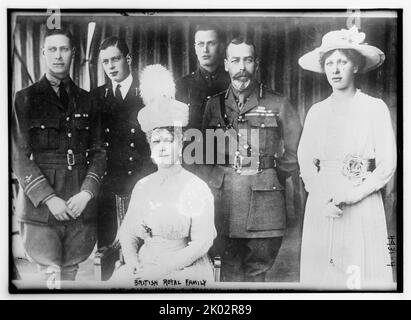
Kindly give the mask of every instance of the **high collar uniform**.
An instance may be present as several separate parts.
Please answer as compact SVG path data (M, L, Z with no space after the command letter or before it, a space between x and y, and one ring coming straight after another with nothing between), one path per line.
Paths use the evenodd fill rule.
M233 143L229 144L227 138L225 149L214 143L214 159L210 158L212 165L208 165L207 182L212 189L216 199L216 225L220 241L217 246L222 258L222 276L224 281L264 281L265 273L273 264L286 227L286 210L284 192L284 179L298 169L296 153L301 130L301 125L296 112L287 99L254 81L241 109L231 86L225 91L210 98L207 103L202 125L203 131L207 129L228 136Z
M51 266L61 268L62 278L74 280L77 264L87 258L95 245L95 224L97 213L97 198L105 169L106 157L102 142L100 113L91 102L89 94L75 85L69 78L64 80L67 97L67 105L63 104L55 90L47 78L43 76L39 81L17 93L12 113L11 134L12 169L18 180L20 187L16 207L16 213L21 223L21 234L26 252L43 270ZM66 201L81 191L87 191L93 196L79 218L61 222L57 221L46 205L46 201L54 195Z

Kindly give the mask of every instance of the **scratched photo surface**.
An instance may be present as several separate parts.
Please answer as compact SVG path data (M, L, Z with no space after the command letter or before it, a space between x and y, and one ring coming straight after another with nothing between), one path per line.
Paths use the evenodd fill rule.
M396 154L401 154L402 118L401 40L402 23L400 10L338 10L156 11L108 9L26 10L8 9L9 92L10 226L10 292L158 292L341 291L395 291L402 287L401 251L402 207L397 204L397 183L402 183L402 174L398 174ZM302 62L301 57L326 44L327 50ZM165 99L157 105L143 94L147 92ZM150 77L141 77L150 65L158 65ZM326 40L322 37L332 31L342 31ZM182 121L183 128L167 123L172 120ZM177 117L179 107L188 121ZM368 72L362 72L369 62L374 64ZM167 87L169 74L176 83ZM61 29L69 31L69 36L54 31ZM312 73L311 66L326 70ZM146 108L145 117L136 118Z

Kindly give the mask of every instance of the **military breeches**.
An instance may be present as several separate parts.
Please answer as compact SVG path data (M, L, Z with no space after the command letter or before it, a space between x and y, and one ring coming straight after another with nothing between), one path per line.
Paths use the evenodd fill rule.
M57 267L61 273L61 280L74 280L76 276L78 268L78 264L88 258L92 251L96 242L96 223L85 223L81 219L65 223L59 223L48 225L40 225L21 222L20 227L20 233L22 237L25 250L28 255L38 266L41 273L47 274L53 272L53 268Z
M221 280L228 282L264 282L266 273L273 265L281 245L282 241L282 237L264 238L230 238L223 236L219 239L219 244L222 263L221 268Z

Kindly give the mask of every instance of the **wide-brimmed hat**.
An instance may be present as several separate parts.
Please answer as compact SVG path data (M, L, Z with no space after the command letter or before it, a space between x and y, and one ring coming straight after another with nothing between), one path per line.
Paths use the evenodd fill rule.
M365 57L365 63L361 70L358 71L361 73L365 73L378 67L385 61L385 54L379 49L364 42L366 35L362 32L358 32L358 27L354 26L350 29L342 29L338 31L333 31L329 32L323 36L321 46L307 53L300 58L298 62L303 69L319 73L325 73L321 64L321 59L324 54L335 49L353 49Z
M142 72L140 76L140 93L145 105L138 114L138 120L143 131L148 132L156 128L167 127L185 127L188 123L188 106L181 102L175 100L175 84L171 72L159 64L147 66Z

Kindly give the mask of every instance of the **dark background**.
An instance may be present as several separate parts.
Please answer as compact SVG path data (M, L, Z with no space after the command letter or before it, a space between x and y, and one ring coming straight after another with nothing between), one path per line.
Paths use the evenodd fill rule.
M225 33L228 39L232 34L239 32L246 33L254 39L261 62L258 77L264 83L289 98L291 102L298 112L302 124L311 105L326 98L331 93L331 89L324 75L314 73L301 69L297 62L302 55L320 45L322 36L329 31L347 28L347 20L350 27L353 19L348 18L353 15L344 11L211 11L141 12L137 11L87 12L62 11L62 23L67 24L75 36L76 53L71 72L72 79L81 87L88 90L106 82L104 72L98 60L98 46L105 37L116 35L126 40L132 53L132 70L137 74L148 64L161 63L171 70L176 79L196 69L197 65L193 41L195 24L202 22L211 22L217 24ZM379 48L386 54L386 62L379 68L359 77L357 86L365 93L383 99L389 107L395 132L397 132L397 115L402 115L402 104L397 107L401 86L397 87L398 71L398 59L401 55L399 47L397 11L361 11L360 30L366 33L366 42ZM9 28L10 35L11 93L13 98L15 92L38 80L45 71L41 55L42 40L48 15L45 10L36 12L17 11L11 14ZM288 231L278 258L269 276L269 281L299 281L299 260L302 224L304 211L305 193L301 180L296 176L288 181L287 190L288 214ZM396 235L397 209L396 211L397 195L396 178L393 178L383 190L389 235ZM87 67L86 60L87 33L88 25L92 21L96 22L89 60L90 76L86 71Z

